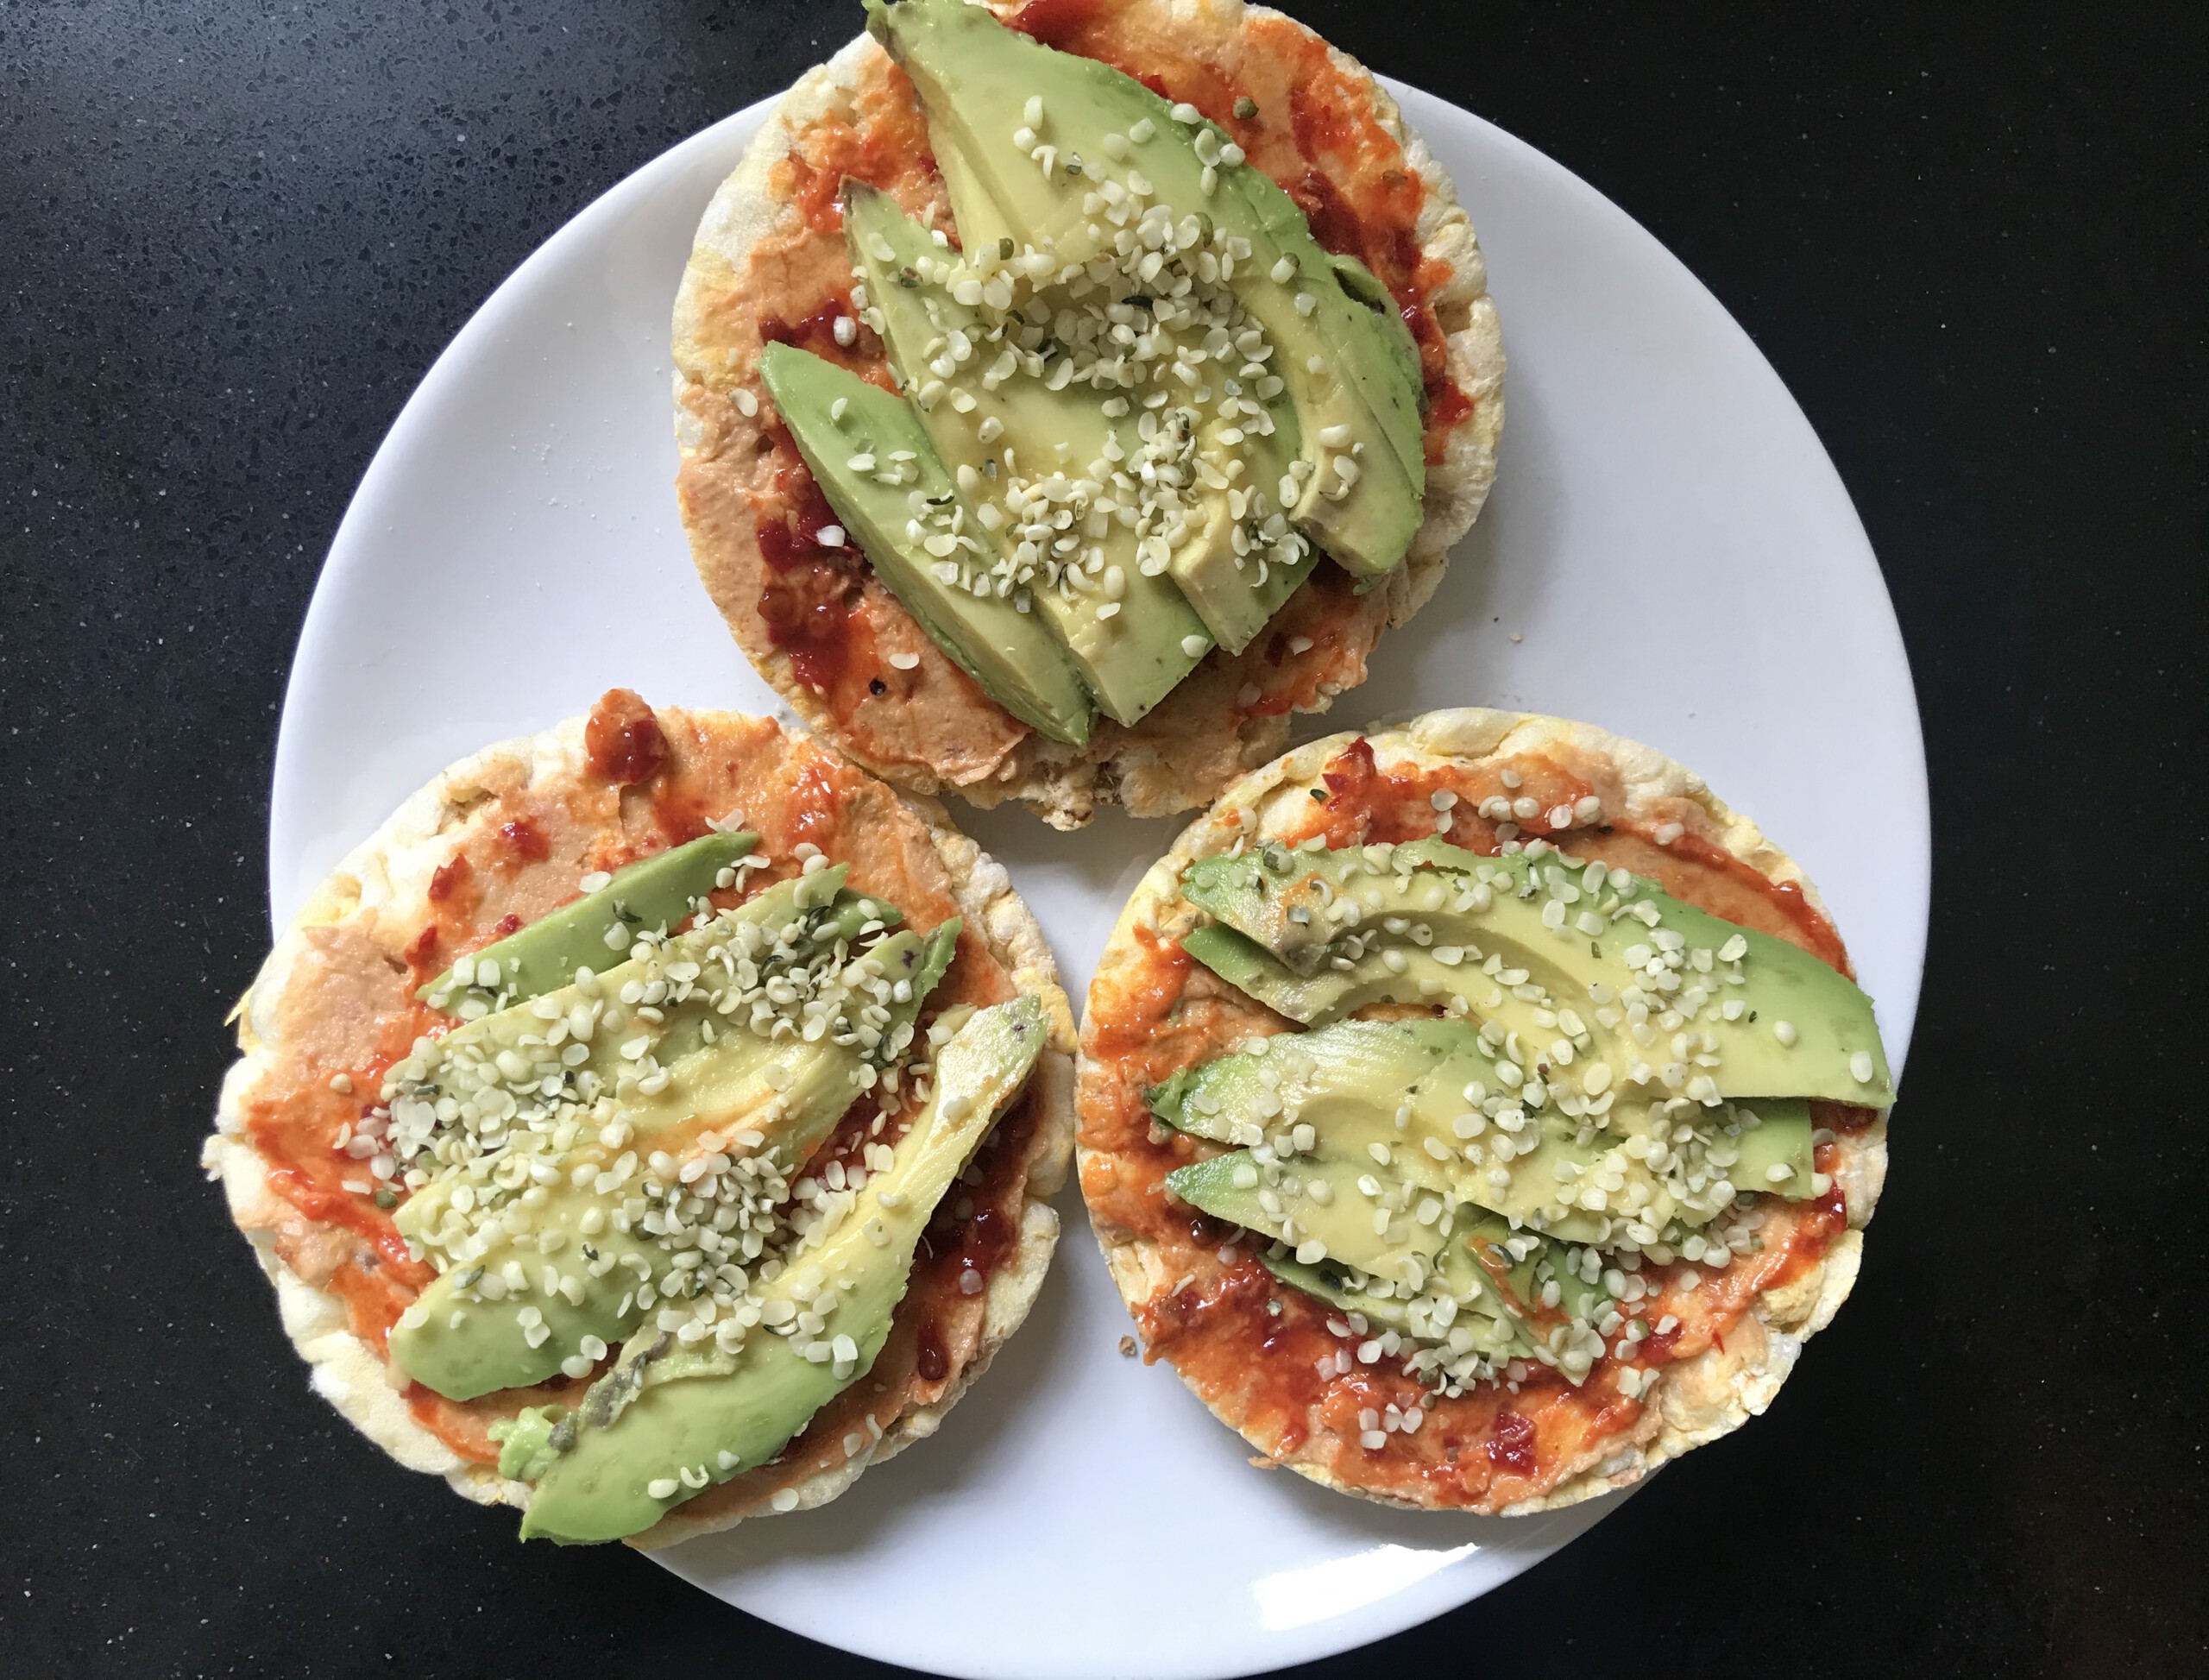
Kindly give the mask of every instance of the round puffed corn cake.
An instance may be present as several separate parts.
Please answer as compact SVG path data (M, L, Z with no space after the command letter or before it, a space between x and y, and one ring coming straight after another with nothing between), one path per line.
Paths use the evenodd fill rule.
M796 872L802 844L848 865L850 887L891 900L916 928L963 917L956 959L928 1004L931 1011L1033 994L1042 999L1053 1035L1026 1087L975 1158L981 1173L962 1231L986 1215L1016 1236L973 1295L960 1287L960 1244L921 1259L870 1376L830 1401L775 1462L706 1490L630 1543L653 1548L766 1512L815 1507L837 1496L866 1468L930 1433L1030 1310L1056 1244L1060 1222L1048 1200L1064 1180L1072 1136L1072 1015L1042 934L1002 867L953 826L935 802L892 790L802 733L739 714L651 708L617 689L586 718L487 748L438 775L347 857L285 930L237 1010L242 1058L229 1072L204 1160L275 1289L285 1331L310 1369L312 1387L374 1442L407 1468L439 1475L471 1501L526 1506L528 1484L500 1476L488 1426L530 1406L581 1395L581 1381L450 1401L409 1382L387 1360L383 1336L427 1277L368 1192L370 1165L333 1146L374 1102L378 1079L432 1020L413 991L459 956L575 897L580 880L695 838L711 821L758 832L760 885Z
M1335 1311L1271 1278L1247 1244L1222 1248L1218 1228L1165 1194L1164 1173L1193 1158L1195 1141L1154 1126L1147 1094L1180 1068L1209 1060L1250 1035L1293 1026L1180 953L1177 943L1202 917L1179 890L1192 860L1274 839L1293 844L1321 834L1331 846L1420 838L1444 827L1452 843L1489 853L1518 833L1480 814L1491 799L1535 811L1524 829L1579 858L1602 859L1707 909L1805 946L1847 974L1847 958L1814 889L1794 862L1683 767L1649 748L1581 723L1488 709L1438 710L1366 737L1341 733L1300 747L1236 781L1142 878L1100 956L1085 1015L1078 1085L1077 1168L1097 1236L1152 1358L1165 1358L1205 1404L1265 1457L1320 1484L1394 1505L1516 1515L1554 1508L1633 1482L1664 1462L1729 1432L1770 1406L1808 1338L1827 1324L1850 1292L1887 1164L1885 1111L1814 1102L1830 1194L1766 1211L1759 1250L1701 1279L1679 1300L1671 1352L1636 1395L1623 1393L1608 1359L1577 1389L1540 1372L1520 1395L1488 1383L1445 1399L1382 1362L1323 1378L1315 1357L1345 1347L1325 1327ZM1416 1419L1372 1449L1367 1412Z
M1235 0L1104 0L1073 21L1025 19L1049 44L1117 66L1217 122L1306 210L1323 245L1359 255L1395 294L1419 345L1426 393L1425 514L1405 562L1368 593L1325 562L1239 656L1218 649L1134 727L1099 716L1086 746L1054 742L1012 718L944 654L856 554L808 557L802 587L768 563L759 532L799 519L789 486L807 477L761 387L755 365L765 341L787 339L863 374L885 370L882 343L863 326L845 343L829 330L853 284L834 194L846 175L872 182L917 218L950 230L951 212L910 83L872 37L861 35L786 92L702 217L674 312L680 507L698 573L747 657L802 719L863 765L916 793L954 791L980 807L1016 799L1060 828L1082 826L1099 802L1118 802L1137 815L1166 815L1207 803L1231 778L1281 750L1293 713L1321 711L1363 680L1375 644L1425 603L1488 494L1503 415L1501 340L1474 229L1433 156L1369 72L1289 17ZM833 660L809 662L790 628L828 603L842 611Z

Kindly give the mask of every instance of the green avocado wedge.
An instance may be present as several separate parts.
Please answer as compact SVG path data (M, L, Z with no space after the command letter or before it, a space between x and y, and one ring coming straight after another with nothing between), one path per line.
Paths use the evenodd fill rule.
M509 1237L490 1221L504 1205L455 1215L456 1175L442 1175L401 1208L403 1231L431 1231L483 1230L487 1242L468 1263L442 1272L393 1326L388 1343L393 1362L426 1387L458 1400L551 1380L579 1358L585 1370L645 1320L658 1294L683 1286L678 1253L642 1228L641 1174L623 1174L603 1149L584 1161L617 1180L605 1188L563 1179L551 1184L526 1233ZM685 1162L702 1153L700 1136L750 1131L764 1139L742 1164L760 1189L780 1194L861 1092L859 1061L844 1046L775 1044L739 1029L672 1065L677 1081L654 1106L634 1111L643 1148ZM955 921L923 939L908 931L884 941L872 953L891 971L911 975L912 1001L894 1007L890 1029L909 1023L949 963L957 934ZM571 1173L576 1156L526 1155ZM756 1258L759 1247L749 1232L740 1241L743 1258ZM544 1241L555 1237L548 1288Z
M931 276L956 257L884 193L856 181L845 186L846 242L909 400L946 468L977 494L1023 479L1053 504L1074 480L1086 477L1141 450L1137 417L1108 417L1096 392L1019 373L993 381L978 367L1018 353L991 340L979 303L962 303L954 288ZM1136 723L1198 665L1212 644L1203 622L1170 579L1144 570L1133 525L1117 519L1092 519L1074 532L1069 511L1066 536L1069 559L1092 551L1097 567L1067 570L1063 585L1037 580L1028 591L1032 613L1047 626L1103 712L1122 724ZM976 524L969 533L983 553L966 563L988 569L1013 562L1023 544L1010 518L991 530ZM972 387L942 396L945 368L970 376Z
M1280 1280L1347 1313L1362 1314L1371 1330L1391 1330L1407 1341L1451 1345L1447 1330L1437 1335L1431 1324L1421 1324L1410 1300L1400 1295L1381 1296L1346 1279L1336 1268L1301 1263L1293 1258L1269 1254L1261 1255L1261 1262ZM1451 1330L1463 1329L1451 1351L1459 1355L1473 1351L1491 1359L1505 1359L1528 1352L1532 1346L1516 1316L1503 1306L1496 1287L1484 1285L1451 1321Z
M1184 947L1224 978L1294 1020L1322 1024L1374 1002L1442 1004L1494 1024L1520 1047L1511 1058L1524 1067L1551 1064L1553 1085L1584 1084L1595 1061L1609 1071L1589 1094L1613 1086L1680 1091L1706 1103L1720 1098L1808 1097L1876 1107L1891 1104L1894 1090L1869 998L1840 972L1789 941L1733 924L1640 882L1557 855L1487 857L1425 840L1397 847L1308 851L1274 846L1197 859L1184 874L1182 895L1230 932L1193 931ZM1694 1003L1693 1018L1664 1029L1638 1023L1616 1004L1641 997L1651 1016Z
M720 885L719 874L753 851L758 837L748 832L717 831L615 871L608 883L477 951L419 988L415 996L440 1008L459 1008L470 998L487 1007L507 1007L570 984L578 968L604 969L626 959L632 943L626 936L609 946L607 937L615 929L672 929L694 914L699 901Z
M1289 518L1356 576L1378 576L1400 564L1420 522L1425 484L1421 393L1407 330L1394 307L1376 310L1354 275L1351 291L1287 193L1249 163L1224 132L1111 66L1049 47L960 0L868 0L868 26L909 76L921 100L966 249L1000 238L1036 249L1047 268L1073 273L1116 251L1110 194L1122 192L1164 212L1176 230L1193 217L1192 243L1217 236L1237 242L1228 286L1238 307L1273 347L1300 425Z
M1488 1269L1499 1279L1514 1314L1524 1322L1551 1313L1583 1321L1596 1319L1613 1299L1599 1272L1592 1277L1575 1259L1591 1251L1513 1230L1503 1219L1492 1218L1475 1221L1465 1234L1471 1247L1486 1252ZM1553 1299L1548 1286L1557 1285Z
M1631 1227L1648 1243L1670 1224L1697 1228L1731 1207L1741 1191L1787 1192L1808 1156L1808 1106L1780 1098L1706 1106L1681 1100L1621 1102L1608 1109L1604 1129L1561 1115L1554 1103L1500 1078L1504 1047L1465 1019L1349 1020L1301 1033L1282 1033L1180 1073L1149 1093L1155 1117L1173 1128L1256 1154L1262 1143L1276 1161L1237 1191L1253 1203L1268 1190L1301 1225L1292 1186L1271 1180L1325 1178L1332 1192L1330 1230L1347 1230L1358 1247L1305 1256L1338 1259L1401 1282L1363 1249L1379 1226L1389 1252L1431 1247L1427 1238L1399 1225L1413 1208L1395 1198L1404 1187L1443 1198L1441 1212L1466 1203L1502 1215L1515 1226L1572 1243L1601 1244ZM1749 1127L1745 1111L1777 1129L1746 1156L1752 1167L1790 1163L1786 1181L1736 1177ZM1281 1236L1278 1211L1269 1224L1206 1200L1206 1210ZM1654 1148L1661 1136L1683 1147L1692 1132L1694 1156ZM1667 1164L1661 1173L1648 1165L1653 1154ZM1315 1223L1293 1240L1318 1235Z
M1728 1169L1734 1182L1744 1190L1775 1194L1790 1200L1805 1200L1816 1196L1815 1130L1808 1104L1801 1098L1758 1098L1734 1104L1737 1129L1731 1136L1736 1158Z
M441 1167L396 1215L402 1233L438 1253L449 1263L393 1327L388 1350L397 1367L436 1392L457 1400L532 1384L588 1367L644 1320L658 1295L686 1287L680 1253L645 1228L648 1156L664 1155L679 1165L702 1153L702 1136L718 1137L759 1193L788 1194L788 1183L868 1085L868 1060L855 1046L762 1036L739 1023L727 1024L709 1042L696 1035L697 1022L677 1016L662 1044L686 1028L687 1048L661 1063L669 1079L653 1092L632 1091L618 1110L625 1132L617 1148L582 1128L563 1151L560 1130L525 1129L505 1146L494 1177L458 1164ZM901 930L857 953L903 986L906 996L883 1007L885 1041L907 1032L953 958L960 924L955 917L925 937ZM518 1196L501 1184L507 1179L539 1197L521 1229L513 1226ZM742 1259L758 1256L756 1232L733 1239ZM609 1054L633 1040L606 1033Z
M1094 715L1086 692L1042 620L1000 595L976 592L936 576L919 514L949 509L948 526L979 532L973 508L960 493L910 404L823 358L786 344L770 343L758 358L761 380L825 495L879 576L941 649L1014 716L1054 740L1079 746L1088 739ZM909 462L910 473L886 471L901 451Z
M1323 1256L1417 1292L1436 1271L1445 1238L1434 1221L1419 1221L1411 1211L1412 1191L1399 1180L1378 1187L1379 1194L1360 1194L1357 1180L1369 1175L1370 1163L1331 1155L1300 1160L1293 1168L1271 1174L1273 1184L1248 1150L1235 1150L1176 1168L1167 1175L1167 1185L1180 1199L1207 1213L1292 1246L1317 1242Z
M936 1054L935 1092L893 1148L894 1159L784 1255L778 1270L763 1267L750 1294L762 1318L732 1349L713 1336L687 1344L672 1331L652 1329L631 1340L614 1369L593 1385L573 1413L527 1413L504 1433L501 1469L536 1480L520 1532L570 1544L612 1540L640 1532L695 1493L774 1458L825 1402L866 1375L881 1349L906 1289L917 1244L943 1194L1023 1085L1048 1036L1041 1000L1029 996L974 1014ZM825 1294L834 1299L824 1322L798 1330Z

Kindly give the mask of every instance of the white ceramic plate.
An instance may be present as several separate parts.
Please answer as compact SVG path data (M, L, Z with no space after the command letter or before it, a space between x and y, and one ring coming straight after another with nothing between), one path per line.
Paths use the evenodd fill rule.
M1481 702L1574 715L1652 743L1693 766L1797 856L1827 892L1900 1065L1917 997L1930 884L1926 788L1911 681L1882 580L1851 504L1807 421L1745 334L1683 267L1627 217L1557 163L1434 97L1391 84L1469 205L1488 255L1510 361L1500 482L1436 598L1318 730L1438 706ZM271 909L279 927L343 853L442 765L481 746L582 711L614 684L669 702L771 712L777 702L739 653L695 579L674 507L668 341L670 305L701 211L765 116L758 104L677 147L604 195L535 253L464 327L401 413L341 525L307 617L281 722L271 821ZM1602 1517L1614 1498L1520 1522L1390 1512L1246 1466L1246 1450L1173 1377L1116 1351L1130 1325L1070 1192L1066 1243L1033 1318L939 1434L820 1512L751 1523L658 1557L727 1601L831 1645L934 1671L974 1677L1215 1677L1267 1670L1353 1647L1457 1606L1516 1575ZM1018 813L955 813L1007 865L1046 928L1076 999L1128 890L1180 826L1109 816L1069 837Z

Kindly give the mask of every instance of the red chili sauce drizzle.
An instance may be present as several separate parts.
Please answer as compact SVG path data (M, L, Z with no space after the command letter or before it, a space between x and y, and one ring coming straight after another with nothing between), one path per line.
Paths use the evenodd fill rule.
M859 601L865 563L860 551L850 543L834 549L821 547L818 534L837 519L803 462L794 459L777 469L773 497L758 519L758 539L769 574L761 592L758 607L771 644L789 654L798 681L819 693L827 694L843 675L850 639L846 632Z
M549 844L539 827L527 818L518 818L502 823L496 833L504 859L513 866L544 861L549 855Z
M604 694L595 707L586 724L586 748L590 772L599 778L628 788L649 781L667 767L670 746L653 712L642 698L628 689L614 689Z
M1317 568L1279 613L1262 658L1280 674L1264 683L1255 697L1237 700L1233 709L1237 716L1270 716L1313 709L1320 703L1320 685L1339 673L1339 657L1344 648L1340 624L1354 612L1358 582L1332 565ZM1293 644L1300 634L1306 645L1299 650Z
M1507 1408L1495 1413L1484 1450L1491 1463L1501 1472L1521 1477L1532 1476L1536 1465L1536 1426L1531 1420Z
M1323 1429L1332 1440L1322 1456L1362 1488L1433 1505L1496 1507L1538 1492L1638 1420L1643 1409L1602 1375L1577 1389L1547 1366L1525 1364L1517 1392L1493 1384L1448 1400L1405 1377L1392 1361L1321 1378L1318 1362L1345 1344L1325 1327L1331 1309L1274 1280L1244 1245L1216 1255L1223 1232L1164 1197L1164 1174L1198 1155L1186 1135L1154 1131L1144 1093L1173 1073L1251 1034L1291 1029L1291 1024L1197 970L1175 943L1138 934L1133 958L1111 971L1109 992L1093 998L1084 1090L1085 1195L1097 1218L1151 1241L1174 1285L1135 1309L1150 1356L1167 1358L1201 1394L1228 1407L1244 1433L1277 1455L1294 1454ZM1774 884L1713 846L1661 846L1623 821L1576 826L1570 808L1594 790L1562 764L1525 754L1507 765L1544 813L1520 827L1526 837L1553 838L1579 857L1604 859L1731 920L1790 939L1845 970L1846 956L1832 928L1799 892ZM1479 853L1500 850L1495 825L1476 815L1481 800L1502 790L1501 762L1469 772L1454 768L1378 767L1369 743L1360 739L1328 763L1299 839L1319 835L1331 846L1405 841L1436 834L1435 792L1457 794L1448 840ZM1673 1282L1685 1264L1644 1269L1656 1291L1644 1307L1651 1321L1675 1310L1683 1324L1640 1343L1633 1362L1646 1368L1693 1356L1721 1338L1756 1296L1815 1264L1847 1222L1839 1184L1824 1199L1768 1207L1761 1249L1683 1293ZM1394 1405L1422 1410L1423 1427L1370 1451L1359 1445L1361 1412ZM1876 1117L1871 1111L1820 1104L1816 1120L1840 1133L1860 1129ZM1819 1151L1821 1171L1837 1164L1830 1143Z
M474 886L472 868L464 854L457 855L435 870L426 892L431 903L443 904Z
M845 179L857 179L888 190L908 174L935 178L936 167L922 112L902 70L891 69L889 97L873 102L862 115L862 127L856 127L840 114L829 114L812 123L777 168L777 189L799 209L809 228L815 233L840 236L844 217L840 190Z
M833 293L813 311L794 323L775 315L762 317L758 333L763 343L777 343L794 346L817 355L832 356L844 347L835 338L834 323L839 319L853 319L847 289Z
M999 1121L969 1166L978 1182L955 1181L941 1202L923 1236L914 1269L913 1293L929 1302L956 1303L970 1297L962 1280L970 1270L985 1285L1017 1247L1023 1215L1027 1157L1036 1120L1039 1098L1032 1082L1028 1093ZM927 1381L941 1381L947 1369L947 1354L936 1310L933 1306L917 1317L916 1371Z

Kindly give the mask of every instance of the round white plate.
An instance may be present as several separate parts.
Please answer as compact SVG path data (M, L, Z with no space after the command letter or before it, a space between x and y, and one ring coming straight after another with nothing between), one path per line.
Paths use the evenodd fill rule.
M1370 681L1305 733L1432 707L1482 702L1572 715L1647 741L1693 766L1797 856L1826 891L1900 1065L1918 994L1929 880L1927 792L1911 683L1881 576L1849 500L1804 416L1726 311L1644 230L1569 172L1497 129L1433 97L1390 84L1457 186L1487 251L1510 360L1501 479L1432 605L1389 639ZM343 853L440 767L485 744L582 712L614 684L672 704L776 710L696 583L674 508L670 307L701 211L765 115L758 104L678 145L589 205L501 286L435 364L374 460L335 540L307 617L281 722L271 817L271 910L280 928ZM1171 1375L1117 1351L1130 1325L1070 1190L1061 1257L1030 1321L933 1441L870 1474L851 1495L816 1513L756 1522L656 1556L727 1601L828 1644L933 1671L970 1677L1218 1677L1300 1663L1381 1637L1466 1601L1520 1572L1604 1515L1614 1497L1526 1521L1393 1513L1247 1466L1245 1449ZM1013 810L953 812L1007 865L1047 929L1076 999L1128 890L1180 826L1107 816L1071 837ZM1192 1580L1186 1533L1204 1535Z

